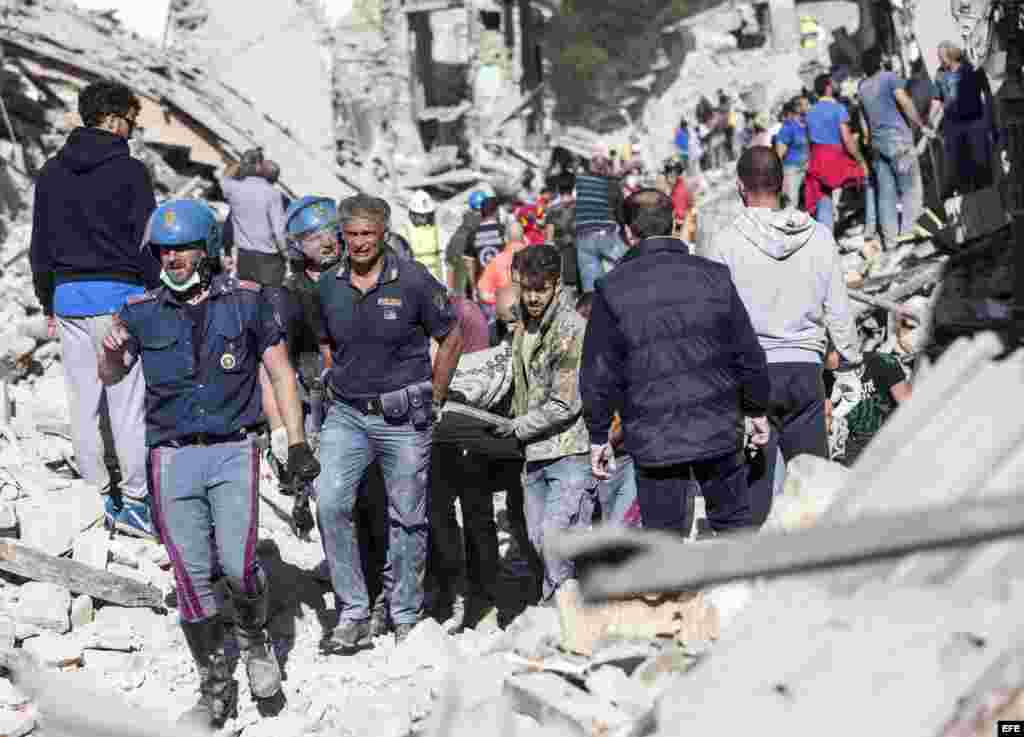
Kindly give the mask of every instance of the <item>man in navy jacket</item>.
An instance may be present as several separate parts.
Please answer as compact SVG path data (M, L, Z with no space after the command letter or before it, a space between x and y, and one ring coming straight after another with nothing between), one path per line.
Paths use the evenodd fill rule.
M99 346L125 302L160 284L161 267L153 253L143 246L145 227L156 204L150 177L144 163L132 157L128 143L141 109L140 100L125 85L103 81L89 85L79 96L78 108L84 125L75 129L59 152L45 164L36 183L30 256L36 295L49 322L51 337L59 332L70 408L72 442L84 479L105 493L111 489L99 427L100 407L105 400L122 477L120 487L124 498L105 497L107 522L129 534L146 536L154 534L147 499L144 405L145 383L138 365L115 385L104 387L97 376Z
M672 200L656 190L642 190L629 197L623 210L632 248L616 268L597 283L583 349L580 386L591 443L591 459L595 476L606 477L614 460L607 440L614 412L620 411L625 431L625 450L635 459L641 516L645 528L672 530L688 536L692 523L686 497L692 475L702 486L711 531L727 532L749 527L753 523L743 455L745 417L750 419L752 445L766 444L769 431L764 409L768 396L765 356L727 268L690 254L685 242L669 237L673 223Z

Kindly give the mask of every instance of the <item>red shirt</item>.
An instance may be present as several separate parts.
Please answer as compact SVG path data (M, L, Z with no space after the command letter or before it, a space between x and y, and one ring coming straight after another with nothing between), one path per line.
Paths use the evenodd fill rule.
M461 330L464 343L463 353L471 353L490 348L490 334L486 318L478 305L462 296L452 296L451 300L457 322Z

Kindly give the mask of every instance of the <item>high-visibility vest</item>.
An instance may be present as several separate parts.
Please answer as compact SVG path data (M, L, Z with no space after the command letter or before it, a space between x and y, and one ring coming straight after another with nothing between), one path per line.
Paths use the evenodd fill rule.
M404 235L412 250L415 260L427 267L434 277L444 283L443 260L440 246L439 231L437 224L417 226L410 223L406 225Z

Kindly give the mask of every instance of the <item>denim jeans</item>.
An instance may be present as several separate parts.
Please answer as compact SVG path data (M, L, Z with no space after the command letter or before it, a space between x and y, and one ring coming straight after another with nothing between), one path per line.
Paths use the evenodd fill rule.
M417 622L423 608L423 580L428 540L427 499L430 477L430 465L433 428L418 430L408 423L392 425L380 415L364 415L360 410L333 400L329 405L321 437L320 456L323 470L318 480L318 517L326 557L339 607L340 619L347 621L364 621L370 616L371 608L362 562L356 520L356 501L365 470L375 458L380 462L386 489L389 522L388 555L394 583L389 605L393 624L408 624Z
M834 203L832 193L825 193L817 203L814 216L817 221L830 229L834 227Z
M865 178L865 187L864 191L865 203L865 228L864 232L865 238L878 237L878 192L875 181L876 177L873 170L870 175Z
M798 209L802 200L801 196L803 185L807 170L807 164L795 166L784 166L784 176L783 191L787 200L786 206Z
M171 562L175 579L180 619L184 622L197 622L219 614L222 603L212 581L223 573L235 589L254 596L262 588L256 550L259 516L259 451L252 439L206 446L154 447L149 452L150 486L154 520Z
M637 498L636 470L632 456L623 455L616 458L617 467L609 479L599 482L597 489L597 495L602 511L602 523L609 525L622 526L635 526L635 523L627 522L627 514Z
M878 215L879 229L884 245L890 248L894 246L899 235L911 231L921 211L923 192L920 170L916 156L907 152L914 144L908 137L886 131L880 131L874 136L873 145L876 154L872 165L877 183ZM902 208L902 226L898 207L899 203Z
M561 583L575 575L574 562L547 556L543 548L544 539L552 532L588 527L593 514L595 482L591 472L589 458L584 453L552 460L527 463L524 470L525 513L530 542L543 561L544 575L542 586L542 600L549 600Z
M596 280L602 276L605 272L604 264L614 265L623 257L627 249L625 244L619 236L615 226L610 226L606 229L591 231L577 237L577 257L582 293L588 293L593 291Z

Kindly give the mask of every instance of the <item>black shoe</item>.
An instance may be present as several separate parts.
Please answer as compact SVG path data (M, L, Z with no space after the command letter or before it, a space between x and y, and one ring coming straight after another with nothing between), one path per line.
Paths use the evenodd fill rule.
M254 596L248 596L229 583L228 587L234 607L235 617L235 636L238 643L241 656L245 663L251 694L255 700L271 699L281 692L282 675L276 656L268 641L265 630L268 616L268 594L265 588Z
M406 623L404 624L398 624L394 626L395 639L396 645L400 644L405 640L416 625L415 623Z
M353 651L369 643L370 629L369 620L359 621L342 620L335 628L326 641L325 650L332 653Z
M232 675L224 649L225 628L223 623L217 616L197 623L183 623L182 627L200 678L200 697L197 703L179 719L181 723L190 724L202 730L213 732L220 729L227 720L237 717L238 686Z

